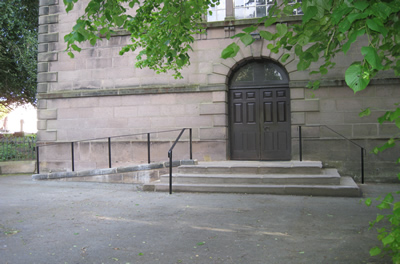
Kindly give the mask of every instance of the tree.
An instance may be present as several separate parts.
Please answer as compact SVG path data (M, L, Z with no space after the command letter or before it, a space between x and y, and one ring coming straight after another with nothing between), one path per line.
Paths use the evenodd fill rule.
M130 51L140 50L136 64L138 68L148 67L159 73L173 70L175 78L181 78L180 70L186 65L190 64L188 52L192 49L191 45L195 40L193 35L201 32L204 26L200 23L209 6L214 6L220 0L147 0L143 1L135 0L91 0L85 9L85 14L78 19L71 33L65 36L69 56L74 57L73 51L78 51L82 50L77 44L87 40L93 45L101 39L100 35L105 36L108 40L114 32L122 29L131 33L131 43L121 49L120 54ZM73 9L74 5L79 0L64 0L67 12ZM135 14L129 12L128 8L136 9Z
M31 103L35 104L37 67L37 38L38 16L39 0L2 0L0 3L0 94L0 105L7 107L17 104Z
M323 62L319 69L310 73L323 76L336 65L332 60L337 54L342 53L346 54L352 44L362 37L367 37L367 41L360 51L363 57L362 61L354 61L346 70L344 78L348 86L356 93L366 88L372 78L382 71L391 71L394 78L400 76L400 0L394 0L307 0L293 5L293 1L283 0L279 6L276 1L267 17L261 18L257 24L246 28L234 37L247 46L255 41L249 34L259 29L261 24L266 27L258 32L265 39L271 42L268 47L272 52L277 53L283 50L287 52L281 58L282 62L286 61L293 51L299 60L296 68L300 71L309 69L313 62ZM400 202L394 202L394 196L390 193L383 198L378 198L379 203L378 208L391 210L392 212L385 215L379 214L375 220L369 223L371 228L383 220L387 220L388 224L378 230L378 238L382 243L382 247L375 247L370 250L370 256L378 255L383 252L389 254L392 258L393 263L400 263ZM276 22L283 16L292 15L295 8L301 8L304 13L302 23L289 25ZM394 122L400 130L400 107L395 107L393 111L388 111L378 119L379 123ZM234 42L224 49L221 55L224 58L234 57L241 48ZM400 131L383 145L374 149L375 154L394 146L399 139ZM320 80L309 82L308 87L314 89L319 89ZM265 30L275 23L276 33ZM359 114L360 116L369 115L371 112L369 108ZM372 205L372 200L368 198L365 202L368 206ZM398 163L400 163L400 158L396 157ZM400 172L397 177L400 179Z
M340 0L309 0L298 3L288 0L284 0L279 2L275 1L269 12L268 16L259 19L257 24L246 28L240 33L234 36L246 46L251 45L254 41L250 34L264 26L259 32L261 37L271 42L268 46L271 52L278 53L283 50L287 52L281 57L281 61L285 62L293 51L298 58L297 70L302 71L310 68L313 62L323 62L319 69L310 73L322 76L335 66L333 59L339 53L347 53L353 43L359 38L367 36L368 42L359 50L365 59L361 61L354 61L346 71L344 78L347 84L355 93L366 88L372 78L382 71L392 71L394 77L400 77L400 16L400 0L391 1L369 0L348 1ZM299 8L304 12L301 23L289 25L277 22L282 17L292 15L294 10ZM377 120L381 123L386 122L394 122L400 130L400 108L397 107L394 111L389 111ZM226 58L235 57L241 48L234 42L222 51L221 57ZM395 145L396 141L400 141L397 134L384 145L375 148L373 152L377 153ZM308 88L319 89L320 80L309 81ZM276 33L272 33L266 29L275 24ZM363 116L371 114L369 108L359 114Z

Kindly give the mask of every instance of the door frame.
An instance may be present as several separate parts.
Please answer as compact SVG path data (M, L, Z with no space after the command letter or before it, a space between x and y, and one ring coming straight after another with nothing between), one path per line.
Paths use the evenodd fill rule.
M284 67L278 63L272 60L262 59L258 59L254 60L245 61L236 64L236 65L230 73L228 83L228 122L228 156L231 161L233 158L232 151L232 143L233 128L231 119L233 116L232 109L233 109L232 105L231 94L233 90L237 90L256 89L261 91L261 89L275 89L286 88L288 95L286 110L287 110L288 122L289 129L288 130L289 134L289 138L288 142L289 146L289 159L291 159L292 152L291 127L291 115L290 98L289 75ZM261 82L257 82L247 83L239 82L233 83L235 74L239 72L245 66L254 62L259 63L266 65L271 65L278 70L283 75L283 80L277 80ZM255 160L263 160L260 154L260 158ZM245 159L236 159L239 160L247 160ZM261 143L261 137L260 140Z

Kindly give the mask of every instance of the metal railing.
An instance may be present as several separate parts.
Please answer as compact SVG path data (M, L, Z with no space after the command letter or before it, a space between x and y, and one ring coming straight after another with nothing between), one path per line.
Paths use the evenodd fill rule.
M35 159L36 136L20 136L22 137L9 136L7 135L0 138L0 161L10 161L31 160Z
M143 135L147 135L147 160L150 165L151 161L151 134L156 134L172 132L177 131L181 131L178 137L171 148L168 152L168 158L171 154L172 159L172 151L173 149L185 130L189 129L190 133L189 135L190 145L190 159L192 159L192 128L184 128L182 129L168 130L162 131L142 133L131 134L127 135L123 135L110 137L98 138L75 141L70 142L71 148L71 167L72 171L75 171L75 154L74 147L75 143L95 141L102 140L107 140L108 150L108 162L109 168L112 168L112 156L111 139L127 137L138 136ZM51 144L36 145L36 155L37 173L40 174L40 159L39 152L40 148L45 147L58 145L61 143L55 143ZM170 168L172 163L170 159ZM63 142L62 144L69 143L67 142Z
M340 136L344 139L351 143L359 148L361 152L360 163L361 169L360 167L361 173L361 183L364 184L364 156L366 151L364 147L354 142L353 140L349 139L348 138L329 127L325 125L318 125L314 126L305 126L308 127L324 127L328 129L334 133ZM299 137L299 160L302 161L302 140L302 126L300 126L298 127Z
M172 164L173 149L175 148L175 146L179 140L186 129L185 127L180 133L174 143L171 147L168 152L169 162L169 193L172 194ZM192 130L190 127L189 131L190 145L190 161L192 158Z

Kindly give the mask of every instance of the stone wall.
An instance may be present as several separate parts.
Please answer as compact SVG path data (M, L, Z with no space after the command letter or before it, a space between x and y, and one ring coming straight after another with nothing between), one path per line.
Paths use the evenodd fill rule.
M58 146L41 147L41 167L45 170L70 170L70 142L82 140L189 127L193 129L194 158L201 160L229 160L228 107L228 83L234 69L244 61L262 58L278 61L283 53L273 54L266 48L268 40L256 40L253 45L242 48L237 57L226 60L220 58L221 51L232 42L231 37L253 21L242 20L210 23L206 34L196 36L197 40L192 46L195 51L191 55L191 65L183 70L184 79L176 80L169 74L155 74L152 70L134 68L136 53L127 53L123 56L119 55L120 48L130 40L124 32L120 32L108 40L104 39L93 47L87 43L82 44L82 51L71 60L65 51L64 36L69 32L83 9L81 0L69 14L65 13L62 1L54 0L41 0L39 24L38 103L38 140L41 145L57 143ZM386 124L380 125L376 120L378 116L400 101L399 80L387 78L392 76L390 72L383 74L367 90L355 95L344 83L343 78L345 70L354 59L360 58L359 50L363 43L354 43L346 56L336 56L337 67L323 78L321 88L313 93L304 88L311 77L305 72L296 71L298 59L293 53L283 66L289 74L290 80L293 159L298 159L298 125L303 126L304 146L304 158L322 160L327 166L338 166L342 173L358 178L359 167L356 161L350 161L349 157L358 156L357 151L352 149L341 139L327 129L318 125L326 125L343 135L364 145L367 151L393 134L396 129L393 125ZM145 136L137 136L133 138L121 139L113 147L115 155L114 164L146 161ZM77 143L76 158L78 169L92 169L107 166L107 161L101 153L108 143L104 140L96 143ZM385 154L381 157L371 157L368 161L370 181L387 181L395 171L391 155ZM164 152L177 135L156 135L152 144L155 159L165 160ZM369 106L373 112L370 117L359 118L357 113ZM287 23L297 23L299 16L288 19ZM133 147L144 155L138 156L130 152ZM319 63L314 63L309 71L319 67Z

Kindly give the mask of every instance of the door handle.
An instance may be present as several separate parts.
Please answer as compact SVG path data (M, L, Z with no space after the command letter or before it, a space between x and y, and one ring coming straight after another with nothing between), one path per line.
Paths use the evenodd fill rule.
M264 130L265 132L269 132L270 131L270 127L268 126L264 126Z

